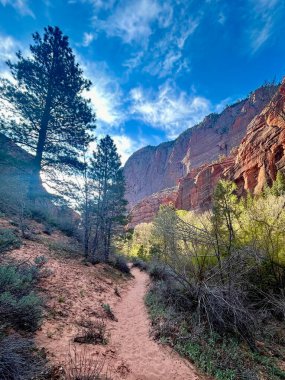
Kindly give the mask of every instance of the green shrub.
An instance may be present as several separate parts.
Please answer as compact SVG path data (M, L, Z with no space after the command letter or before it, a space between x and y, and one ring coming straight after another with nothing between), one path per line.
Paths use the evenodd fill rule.
M116 318L110 305L108 303L106 304L102 304L102 307L106 314L108 318L110 318L112 320L116 320Z
M39 270L36 266L30 265L22 265L18 267L11 265L4 265L0 267L0 291L3 292L8 291L12 294L17 295L25 295L29 293L39 278L40 274Z
M94 321L87 319L82 319L82 320L78 322L79 326L81 327L78 332L78 335L74 338L74 342L80 343L83 344L102 344L104 345L108 343L108 336L106 327L106 323L103 319Z
M39 269L35 266L26 264L18 267L11 265L4 265L0 267L0 321L15 328L31 331L35 330L38 326L40 322L42 313L42 300L32 291L40 275Z
M130 273L130 269L127 263L127 261L125 257L121 255L112 255L109 259L109 264L123 273L128 274Z
M132 263L132 267L137 268L138 268L142 271L147 271L148 269L148 264L144 261L140 259L136 258L135 258Z
M176 284L172 285L172 282L156 281L152 286L146 296L145 300L148 307L152 323L154 337L164 343L170 344L180 355L184 356L195 363L201 370L219 380L258 380L260 373L264 374L266 379L275 380L285 378L285 372L278 368L275 357L267 357L249 349L238 338L226 333L222 335L210 331L203 322L198 320L195 312L191 311L191 304L183 306L184 291Z
M14 233L11 229L2 229L1 227L0 232L0 253L2 253L13 249L18 248L21 246L21 241Z
M48 261L48 259L43 255L39 256L37 256L34 260L34 262L37 267L41 267L45 265Z
M19 329L30 331L34 331L38 328L42 315L42 301L37 295L32 292L26 295L19 297L17 297L9 292L5 292L0 294L0 321L7 324Z
M160 263L156 262L152 262L149 267L148 271L151 278L151 279L155 281L166 280L170 277L171 273L169 269L164 265Z

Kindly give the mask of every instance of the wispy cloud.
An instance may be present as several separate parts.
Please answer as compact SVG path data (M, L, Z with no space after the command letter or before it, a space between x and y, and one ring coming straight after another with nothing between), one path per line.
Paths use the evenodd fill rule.
M131 111L134 118L137 118L152 126L165 131L168 138L175 138L180 133L198 122L211 111L211 106L210 101L203 97L194 95L188 95L186 92L178 90L173 83L167 80L157 93L147 92L140 87L134 88L131 92L132 104Z
M6 77L8 79L12 79L12 77L10 72L6 64L7 59L8 60L12 60L15 56L16 51L21 49L21 45L20 42L15 39L11 36L7 35L1 35L0 33L0 72L2 77Z
M149 143L144 139L139 139L141 138L135 139L135 140L125 134L122 134L118 135L113 135L112 137L117 147L118 151L120 155L122 164L124 165L127 160L130 156L133 153L139 149L147 145Z
M35 18L35 15L29 6L28 1L29 0L0 0L0 4L3 6L11 6L19 13L24 16L30 16L34 18Z
M166 28L170 23L172 16L172 8L167 6L167 4L161 5L155 0L131 0L120 2L111 15L105 20L100 20L95 14L94 19L96 26L104 30L108 36L116 36L121 38L123 42L129 44L134 42L146 46L149 38L153 31L151 26L156 22L160 28Z
M182 71L186 72L190 70L190 61L184 54L184 47L189 37L193 34L200 24L201 20L201 14L195 18L184 18L182 10L181 11L181 15L176 17L176 22L172 24L164 34L163 37L157 40L147 54L146 59L147 64L145 65L143 70L153 76L157 76L162 78L180 73Z
M92 43L95 38L95 37L94 33L92 33L84 32L82 41L81 45L85 47L87 47Z
M90 99L95 110L99 128L106 128L106 124L110 126L107 128L117 128L124 119L124 114L122 110L122 94L118 80L110 73L108 73L108 67L104 64L96 63L84 60L82 64L85 74L93 83L90 91L85 95Z
M279 12L281 5L282 7L283 0L248 0L246 12L248 15L247 20L248 18L249 27L247 30L249 36L251 53L254 54L269 40L273 33L277 24L278 19L282 12ZM250 13L248 14L248 9L250 9Z
M134 139L129 136L124 132L126 131L123 131L119 134L112 134L111 136L114 141L115 145L116 143L117 150L120 156L122 165L124 165L127 160L130 156L133 153L139 149L147 145L148 141L143 138L138 138ZM92 151L96 151L98 142L101 138L106 137L104 136L110 132L106 131L103 134L102 130L101 133L97 133L98 140L91 143L89 147L89 153L91 157Z

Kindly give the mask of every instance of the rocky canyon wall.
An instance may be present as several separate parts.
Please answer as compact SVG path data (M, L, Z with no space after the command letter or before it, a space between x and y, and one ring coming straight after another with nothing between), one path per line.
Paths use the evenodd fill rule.
M178 179L187 175L191 170L204 164L213 162L223 155L228 156L233 148L238 146L245 134L248 125L256 115L260 113L267 103L275 90L274 86L264 86L255 91L247 98L227 107L221 114L211 114L204 119L201 123L183 132L176 140L164 143L157 146L148 146L139 150L132 155L125 164L124 171L127 187L126 198L131 208L145 197L165 189L177 186Z
M240 194L248 190L256 193L260 192L266 182L270 184L275 177L277 170L285 168L285 121L281 114L284 109L285 83L277 89L271 86L261 87L244 100L226 108L220 115L209 115L201 124L186 131L173 142L162 144L157 147L145 147L131 156L126 165L125 170L128 188L127 197L130 202L132 219L131 227L141 222L150 221L159 209L160 204L173 203L178 209L195 210L204 210L210 207L213 189L220 178L227 178L237 182ZM274 101L270 102L275 92ZM130 193L133 187L134 193Z

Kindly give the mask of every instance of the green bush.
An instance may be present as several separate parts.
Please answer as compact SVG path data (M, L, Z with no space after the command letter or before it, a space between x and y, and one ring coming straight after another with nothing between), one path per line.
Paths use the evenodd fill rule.
M39 270L36 266L30 265L22 265L18 267L11 265L4 265L0 267L0 288L1 292L9 291L11 294L18 295L25 295L29 293L32 289L39 278L40 274Z
M138 268L142 271L147 271L148 269L148 264L144 261L138 258L135 258L132 263L132 267L137 268Z
M166 280L171 276L171 273L169 269L164 265L160 263L156 262L152 262L149 267L148 271L151 278L151 279L155 281Z
M34 331L38 328L42 315L42 301L37 295L32 292L26 295L19 297L17 297L9 292L5 292L0 295L0 321L7 324L19 329L30 331Z
M123 273L128 274L130 273L130 269L127 263L127 261L125 257L120 255L112 255L109 259L109 264Z
M21 240L15 235L11 229L2 229L1 227L0 232L0 253L2 253L8 251L12 249L19 248L21 245Z
M4 324L17 328L30 331L34 331L39 325L42 313L42 300L32 291L39 277L39 270L37 267L30 265L23 265L18 267L10 265L5 265L0 267L0 321Z

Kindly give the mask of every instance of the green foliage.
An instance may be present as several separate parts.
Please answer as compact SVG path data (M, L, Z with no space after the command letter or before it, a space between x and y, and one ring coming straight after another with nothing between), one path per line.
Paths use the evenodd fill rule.
M37 256L34 260L35 265L40 268L45 265L48 261L48 259L43 255L39 256Z
M130 273L130 269L127 263L127 261L125 257L121 255L111 255L108 262L109 264L123 273L128 274Z
M138 268L142 271L147 271L149 267L147 263L142 260L138 258L134 258L132 261L132 267L137 268Z
M283 173L279 171L278 171L276 176L276 180L274 181L272 186L271 189L271 194L275 196L280 196L285 194L285 177Z
M107 262L109 257L111 244L113 236L119 232L126 223L126 206L127 202L124 198L125 190L125 183L119 155L118 155L116 146L109 135L99 141L96 152L93 152L93 156L90 167L89 175L92 179L92 183L94 194L94 201L92 205L90 218L94 218L94 229L92 241L92 246L90 247L92 259L94 260Z
M62 31L57 27L45 27L43 36L36 32L33 36L33 43L30 47L30 55L25 58L21 52L16 53L17 62L13 63L9 61L8 64L15 83L3 78L1 82L1 96L5 101L6 113L2 113L2 129L15 141L28 148L35 153L35 169L40 170L43 163L59 168L63 166L70 167L78 165L78 154L86 145L90 138L87 133L90 130L94 129L94 116L89 103L82 95L84 91L89 90L91 83L85 79L81 70L69 45L68 37L63 35Z
M272 187L259 196L248 195L240 200L237 196L235 184L224 180L218 183L213 196L213 208L210 212L200 213L175 211L172 207L161 207L151 227L152 233L152 246L156 246L159 254L155 255L155 264L150 266L150 274L154 281L146 300L154 326L154 336L162 342L170 344L179 352L195 362L202 370L218 379L257 379L261 376L267 379L275 379L284 378L285 374L278 366L278 359L284 360L284 326L280 326L285 317L285 197L283 193L284 179L279 173ZM256 340L263 341L264 349L258 351ZM265 337L264 331L269 331L280 324L275 332Z
M82 319L78 324L82 327L81 328L78 333L78 335L74 338L74 342L80 343L83 344L101 344L106 345L108 342L108 336L106 328L106 324L104 320L100 320L94 321L86 319Z
M21 241L15 233L10 229L5 229L1 228L0 231L0 253L2 253L9 250L17 248L19 248L21 244Z
M39 325L42 315L42 302L40 298L32 292L26 295L20 296L20 297L12 294L9 292L4 292L0 294L0 319L2 323L8 321L8 323L15 328L18 328L24 330L32 331L36 330Z
M170 276L171 275L170 271L166 266L161 263L157 262L151 262L148 269L148 272L150 276L154 281L167 280Z
M0 322L23 330L34 331L38 326L40 322L42 314L42 300L32 291L39 277L39 270L37 267L29 265L23 265L18 267L11 265L4 265L0 267Z

